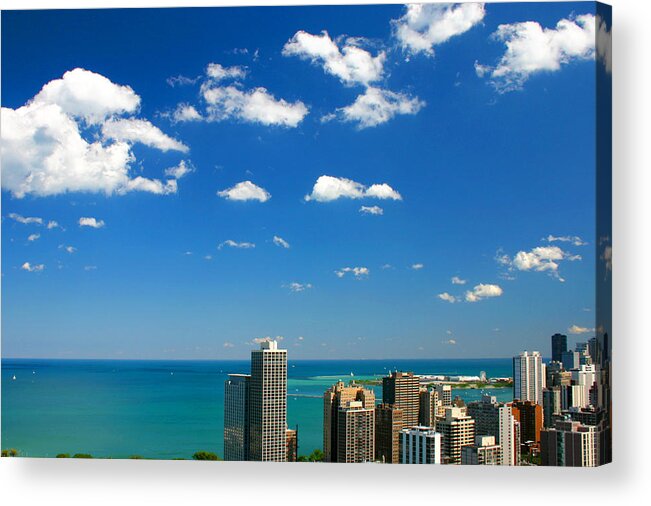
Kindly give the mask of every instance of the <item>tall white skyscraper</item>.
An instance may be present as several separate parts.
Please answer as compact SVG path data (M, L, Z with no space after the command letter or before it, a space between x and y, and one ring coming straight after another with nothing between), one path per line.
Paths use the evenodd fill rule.
M441 434L436 432L431 427L423 426L415 426L417 427L406 428L401 431L400 438L400 462L403 464L441 464Z
M287 396L287 351L278 349L276 341L270 340L261 343L259 350L253 350L251 356L251 372L249 396L249 460L258 461L271 461L282 462L286 461Z
M514 399L534 401L542 406L543 400L542 391L545 385L544 372L541 354L536 351L530 352L524 351L520 355L513 358Z
M512 413L512 407L507 405L498 407L499 441L501 456L500 465L511 466L519 465L520 457L520 445L519 424L515 419Z

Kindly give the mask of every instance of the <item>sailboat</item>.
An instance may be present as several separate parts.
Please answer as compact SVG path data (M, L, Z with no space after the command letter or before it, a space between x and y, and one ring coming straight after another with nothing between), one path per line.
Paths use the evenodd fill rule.
M15 375L14 374L12 380L16 381L15 380L17 379Z

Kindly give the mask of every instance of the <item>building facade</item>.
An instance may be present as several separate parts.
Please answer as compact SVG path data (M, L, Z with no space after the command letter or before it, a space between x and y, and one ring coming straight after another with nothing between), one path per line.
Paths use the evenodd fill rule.
M441 464L441 454L442 450L441 435L435 431L431 427L423 426L417 426L403 429L400 434L400 463L407 464Z
M541 430L541 457L543 466L586 467L594 467L602 463L601 458L602 453L600 447L600 435L597 427L584 425L576 421L564 420L557 421L554 428Z
M520 400L528 400L542 405L542 391L545 385L545 372L543 367L541 354L537 351L531 352L524 351L520 355L513 358L514 398Z
M244 461L249 460L249 401L250 375L242 374L230 374L225 382L224 415L224 460L229 461Z
M469 416L463 414L461 408L453 407L447 407L445 410L445 416L437 418L436 424L437 430L441 435L442 439L442 462L446 464L460 464L461 460L461 447L472 445L475 437L475 420Z
M501 465L501 448L499 444L496 444L494 436L486 436L476 435L474 445L463 446L461 456L461 465Z
M551 343L552 355L551 360L557 362L561 362L562 358L562 354L567 351L567 336L559 333L557 333L551 336Z
M389 463L400 463L400 433L404 426L403 417L403 410L387 403L376 406L375 419L375 459L380 462Z
M420 378L411 372L405 372L393 371L388 376L383 378L382 391L382 396L383 403L390 404L395 406L403 411L403 419L405 428L418 425L420 401Z
M344 406L339 407L337 421L337 462L346 463L360 463L373 462L375 457L375 407L365 407L364 401L350 401Z
M250 460L285 462L287 457L287 443L286 439L287 419L287 351L278 349L276 341L271 340L262 342L259 350L252 350L251 361L250 397L249 403L250 437L249 454Z

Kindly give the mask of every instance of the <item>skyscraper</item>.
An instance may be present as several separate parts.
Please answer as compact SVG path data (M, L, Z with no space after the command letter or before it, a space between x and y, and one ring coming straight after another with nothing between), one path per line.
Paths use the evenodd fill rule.
M567 336L559 333L557 333L551 336L551 345L552 353L551 360L553 361L560 362L562 359L562 353L567 352Z
M544 372L541 355L538 351L530 352L524 351L520 355L513 358L514 398L515 399L532 401L542 405L542 391L544 387Z
M553 386L543 391L543 424L545 428L551 428L554 424L554 415L560 415L562 410L561 393L561 386Z
M434 431L431 427L417 426L403 429L400 434L400 463L405 464L441 464L441 434Z
M519 443L520 438L519 431L519 424L513 415L511 406L505 405L497 402L496 397L484 394L481 400L469 403L468 408L468 415L475 420L475 436L493 436L496 443L500 448L500 465L518 465L520 452Z
M403 420L405 428L418 425L419 413L419 396L420 384L418 376L414 376L413 372L404 372L394 371L388 376L383 378L382 395L384 404L391 404L403 410Z
M224 460L229 461L244 461L249 460L249 426L248 407L249 399L250 375L242 374L229 374L228 378L225 382L224 415Z
M540 432L543 426L543 407L531 401L515 401L511 404L514 417L520 424L521 445L530 449L539 447L540 439ZM543 404L545 395L546 389L543 393Z
M345 406L338 407L337 428L337 462L346 463L358 463L373 462L375 455L375 407L365 407L364 401L348 401Z
M375 421L375 457L377 461L388 463L400 463L400 433L403 428L403 410L389 404L381 404L376 406Z
M344 407L351 401L361 401L364 408L369 409L374 409L375 405L375 395L373 391L353 383L347 386L341 381L340 381L324 392L324 421L323 426L325 462L339 462L338 457L338 427L339 407Z
M422 387L420 390L419 425L435 428L436 418L438 415L438 407L442 404L438 397L438 391L435 389L430 389L426 387Z
M473 444L475 433L475 421L469 416L462 414L462 409L457 407L447 407L445 410L445 416L437 418L437 431L441 434L442 440L442 462L448 464L459 464L461 460L461 447Z
M282 462L286 461L287 449L286 431L287 427L287 351L278 349L276 341L270 340L261 343L260 349L251 351L251 372L249 402L250 437L249 454L250 460L259 461L273 461Z

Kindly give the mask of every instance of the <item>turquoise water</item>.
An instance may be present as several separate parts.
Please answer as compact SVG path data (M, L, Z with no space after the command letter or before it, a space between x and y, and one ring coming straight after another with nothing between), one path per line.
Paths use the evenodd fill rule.
M2 397L1 448L17 448L24 457L52 457L59 453L89 453L96 457L124 458L133 455L159 459L188 458L199 449L222 454L224 381L229 373L249 373L249 361L150 361L2 359ZM313 449L322 447L322 396L324 391L339 379L346 381L352 378L367 379L385 375L391 369L414 371L420 374L476 375L483 369L491 377L512 376L511 359L445 360L390 360L360 361L288 361L288 426L299 428L299 454L309 454ZM482 391L461 389L452 391L468 402L479 398ZM512 399L512 389L496 389L491 392L504 402ZM381 397L381 388L374 387L378 401Z

